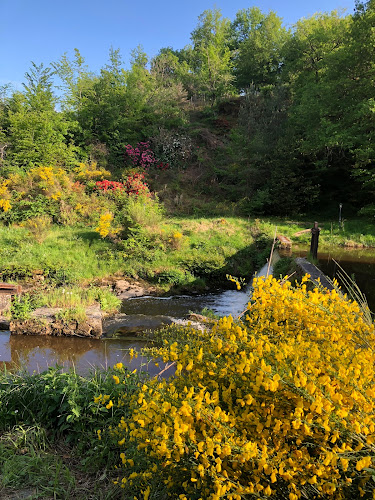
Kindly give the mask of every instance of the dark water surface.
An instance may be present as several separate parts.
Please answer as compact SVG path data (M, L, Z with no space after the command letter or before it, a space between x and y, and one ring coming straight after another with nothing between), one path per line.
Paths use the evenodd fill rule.
M340 271L340 267L352 278L366 297L370 310L375 313L375 249L346 249L342 248L329 251L318 252L318 266L322 272L331 278L336 278L340 281L338 274ZM308 252L304 249L294 248L291 253L295 258L297 256L306 257ZM281 255L287 255L287 253L280 252Z

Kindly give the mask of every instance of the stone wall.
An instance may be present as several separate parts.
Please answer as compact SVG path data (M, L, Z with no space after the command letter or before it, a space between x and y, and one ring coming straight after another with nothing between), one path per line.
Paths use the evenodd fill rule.
M296 267L296 272L297 278L301 279L307 272L311 277L311 281L315 284L319 283L324 287L329 290L334 290L332 284L325 274L313 264L305 258L299 257L295 259Z

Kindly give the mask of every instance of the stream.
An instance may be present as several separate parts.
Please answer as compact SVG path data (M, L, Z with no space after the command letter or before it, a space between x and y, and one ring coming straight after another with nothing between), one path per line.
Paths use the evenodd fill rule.
M245 310L250 297L250 285L240 291L234 290L219 291L202 295L187 295L164 297L156 297L148 296L124 300L120 313L104 321L103 328L105 333L101 339L90 338L11 335L9 331L0 332L0 365L10 370L21 367L30 373L43 371L50 366L59 365L64 371L74 368L78 374L87 375L95 368L106 368L120 362L132 369L145 370L152 376L157 374L165 367L159 359L158 366L141 356L130 361L129 349L139 350L147 345L147 341L135 335L174 323L187 324L190 313L199 313L204 309L208 309L220 316L237 316ZM267 264L256 274L264 276L267 272Z
M50 366L58 365L64 370L74 369L82 375L88 374L95 368L106 368L120 362L132 369L142 369L148 371L151 377L157 374L165 367L159 360L159 367L141 356L131 361L128 352L130 348L138 350L147 345L147 341L136 336L140 333L149 331L172 323L185 324L190 313L200 313L204 309L208 309L219 316L238 316L245 310L251 294L251 286L247 285L242 291L232 290L219 291L201 295L187 295L164 297L148 296L124 300L120 313L104 322L104 336L100 339L90 338L10 335L9 331L0 332L0 366L13 370L20 366L31 373L43 371ZM334 261L339 263L349 276L353 277L360 288L366 296L371 310L375 311L375 250L354 249L356 250L335 249L331 252L322 252L318 254L319 266L324 273L331 277L336 277L338 268ZM306 249L293 248L292 256L306 256ZM267 263L256 275L267 275Z

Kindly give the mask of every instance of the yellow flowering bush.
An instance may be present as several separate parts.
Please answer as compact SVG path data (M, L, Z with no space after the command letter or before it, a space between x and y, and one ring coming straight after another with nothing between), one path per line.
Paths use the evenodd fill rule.
M9 191L9 187L10 181L7 179L0 181L0 208L5 212L6 212L11 209L11 205L10 201L11 195Z
M29 185L29 192L35 194L42 194L54 200L58 200L62 197L62 193L69 188L72 184L68 174L64 169L51 166L40 166L30 170L27 174L26 185Z
M190 499L215 499L268 498L296 500L300 498L374 498L375 452L375 414L374 327L357 303L349 301L338 292L315 288L309 291L306 287L307 277L294 289L289 282L271 278L254 280L254 293L242 323L231 318L222 318L210 330L202 331L173 327L161 333L162 347L149 350L152 356L174 364L175 376L168 380L156 378L144 382L130 403L132 409L130 417L123 417L117 428L109 430L122 449L120 456L122 471L118 484L151 498L163 489L169 498Z
M107 177L111 176L111 173L105 169L99 168L96 162L92 162L90 163L79 163L78 167L75 168L75 176L77 181L83 182L91 180L102 180Z
M113 226L113 224L114 216L112 212L106 212L100 216L100 219L98 225L95 230L95 231L99 233L102 238L104 238L108 236L114 236L119 232L119 228Z
M168 243L170 247L173 249L177 250L181 248L181 246L183 238L183 234L179 231L175 231L170 235Z

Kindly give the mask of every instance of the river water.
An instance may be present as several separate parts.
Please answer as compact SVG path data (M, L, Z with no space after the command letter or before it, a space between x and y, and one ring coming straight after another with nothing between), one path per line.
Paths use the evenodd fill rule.
M190 295L163 297L144 297L126 300L123 304L121 313L104 322L105 336L101 339L94 339L70 337L32 336L27 335L23 336L10 335L9 331L0 332L0 365L11 371L20 367L27 369L30 373L43 371L50 366L60 365L64 371L73 368L79 373L84 375L89 373L94 367L105 368L121 362L133 369L142 369L148 371L151 376L156 375L165 367L158 359L159 368L141 356L130 361L129 350L132 348L138 350L147 345L147 341L143 340L134 335L144 331L147 338L147 331L173 323L186 324L190 312L199 313L205 308L209 309L219 316L231 315L237 317L245 310L250 296L250 290L249 286L240 291L234 290L219 291L203 295ZM266 274L268 266L264 266L258 274Z
M173 322L183 324L191 312L200 313L204 308L209 309L219 316L239 316L245 309L250 297L251 290L249 286L240 291L234 290L219 291L203 295L189 295L165 297L144 297L123 301L122 312L104 323L104 330L107 334L101 339L93 339L69 337L29 336L12 336L8 331L0 332L0 366L13 370L20 366L32 373L42 371L51 366L60 365L64 371L73 368L80 374L87 375L94 367L105 368L121 362L133 369L143 369L148 371L152 377L165 367L159 360L159 367L141 357L133 359L130 364L129 348L139 350L148 343L144 340L137 338L134 334L151 330ZM338 250L319 254L319 267L328 275L332 277L337 273L337 266L334 261L338 262L349 275L353 276L361 289L366 295L371 310L375 311L375 251L357 250ZM304 256L307 252L302 249L293 249L293 256ZM267 264L257 273L264 276L267 272Z

